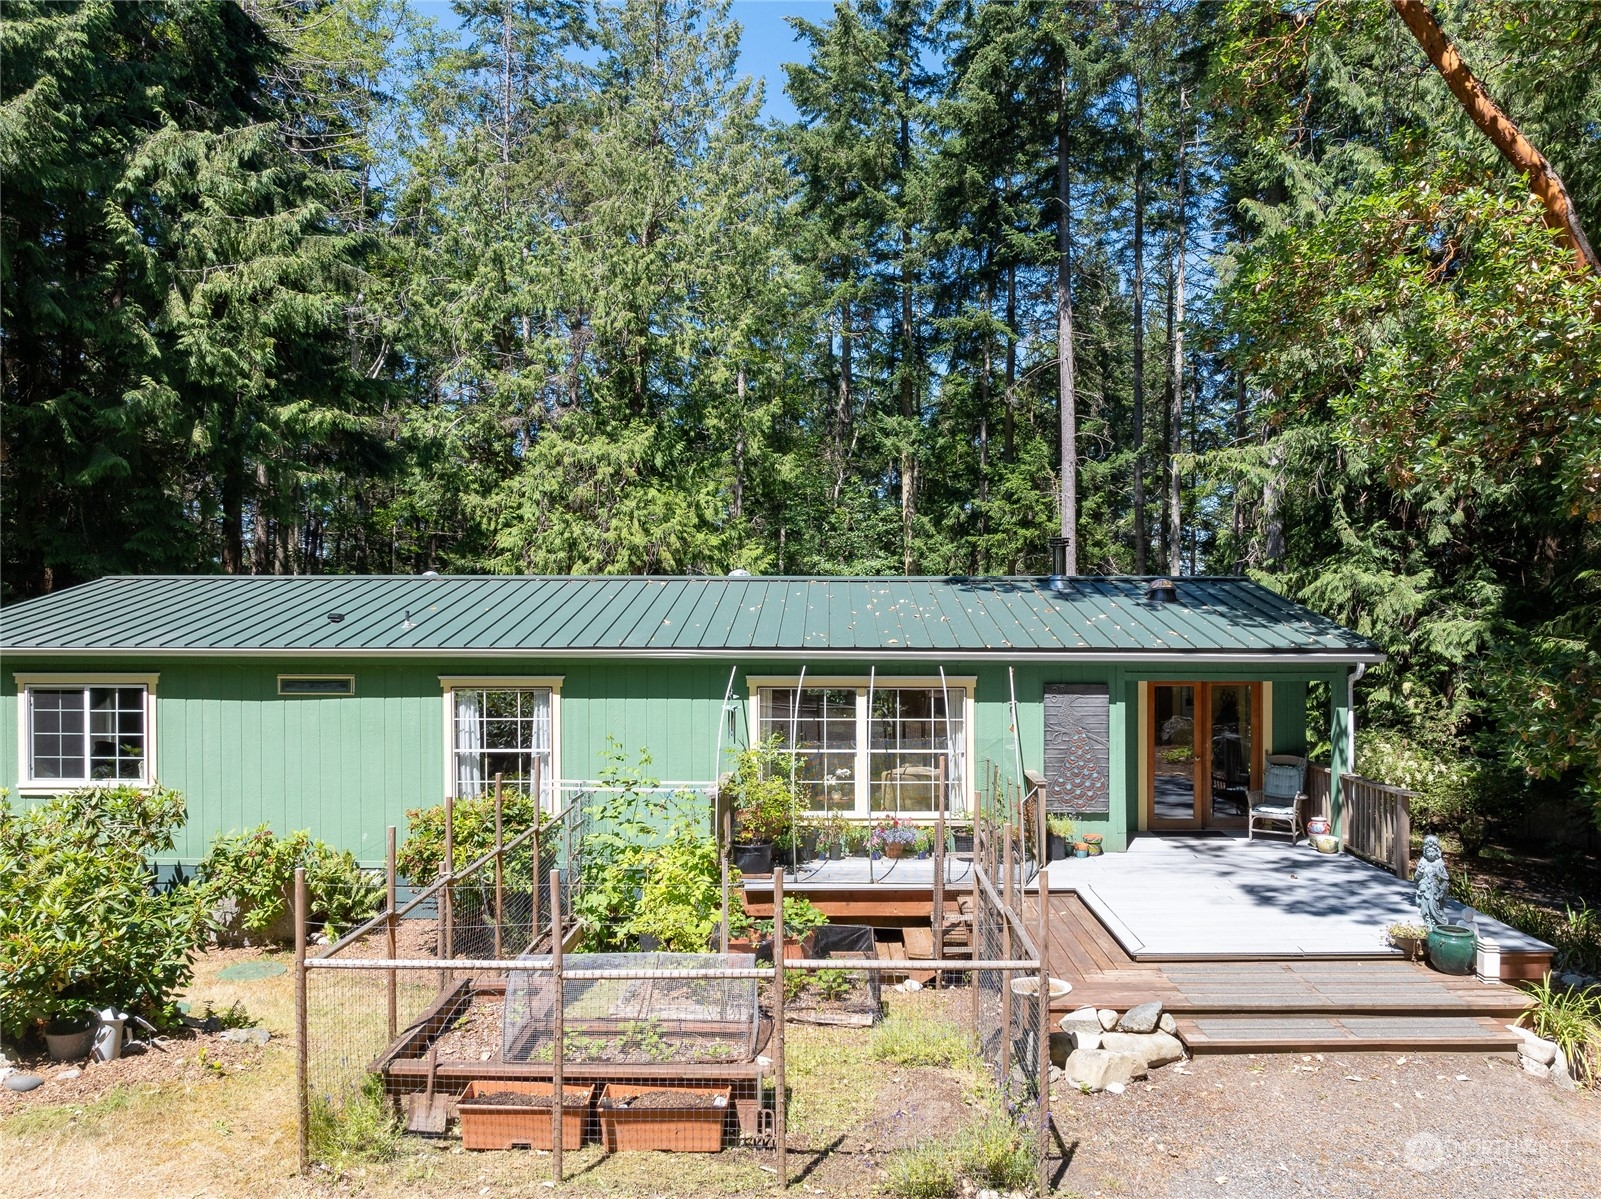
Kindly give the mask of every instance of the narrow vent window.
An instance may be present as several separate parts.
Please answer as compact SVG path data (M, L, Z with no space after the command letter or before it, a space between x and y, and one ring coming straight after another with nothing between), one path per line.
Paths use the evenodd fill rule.
M303 697L330 696L350 696L354 694L354 675L279 675L277 681L279 695Z

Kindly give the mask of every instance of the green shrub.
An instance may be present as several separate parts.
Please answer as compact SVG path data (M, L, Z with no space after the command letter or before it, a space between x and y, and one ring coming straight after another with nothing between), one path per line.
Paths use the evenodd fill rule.
M906 1066L949 1067L968 1063L973 1057L973 1048L970 1036L957 1025L946 1021L923 1019L895 1013L878 1026L873 1036L873 1055L876 1059Z
M1527 989L1537 1006L1520 1017L1538 1036L1556 1042L1567 1059L1570 1075L1581 1085L1592 1086L1601 1080L1601 987L1571 988L1553 982L1548 972L1539 983L1528 984Z
M886 1162L886 1191L903 1199L946 1199L957 1194L964 1179L976 1188L1002 1191L1031 1190L1035 1177L1035 1151L1023 1130L1001 1112L991 1111L984 1119L960 1128L948 1142L927 1144L894 1153Z
M958 1193L958 1178L949 1147L938 1142L893 1152L885 1162L886 1179L885 1190L900 1199L948 1199Z
M313 1095L308 1105L308 1146L313 1159L338 1169L352 1162L387 1162L398 1156L402 1132L400 1122L384 1091L382 1078L369 1074L360 1089L350 1094L339 1104L329 1096Z
M407 810L407 833L397 852L397 872L417 887L427 886L437 878L444 863L445 805L441 803L430 807ZM495 802L493 795L475 798L459 799L453 803L453 865L458 871L494 848ZM554 818L541 812L536 797L517 792L503 793L501 808L502 840L508 841L538 823L549 824Z
M1601 974L1601 910L1587 906L1567 907L1561 912L1516 897L1499 888L1478 882L1464 869L1451 876L1451 890L1453 897L1483 914L1546 942L1555 948L1555 963L1561 968L1589 975Z
M349 851L339 851L301 830L280 838L265 823L245 833L218 834L197 870L197 882L213 905L230 900L238 905L238 924L251 932L263 933L284 915L291 903L295 868L305 867L310 919L323 924L326 933L334 937L377 912L385 887L377 875L363 870Z
M784 930L785 939L799 941L828 923L828 918L810 901L802 896L789 896L783 900ZM759 931L769 936L774 932L774 920L768 919L754 922Z
M153 856L173 850L175 833L184 823L184 799L175 790L122 787L80 789L14 814L0 791L0 994L0 1030L16 1038L51 1020L76 1020L98 1006L116 1005L161 1023L171 1018L171 995L190 980L192 959L204 942L207 928L205 896L193 887L155 891Z
M1466 855L1477 856L1497 823L1505 820L1526 798L1527 781L1501 764L1477 758L1452 739L1435 746L1421 742L1393 729L1360 730L1357 758L1362 776L1417 792L1410 805L1414 824L1434 831L1455 833Z

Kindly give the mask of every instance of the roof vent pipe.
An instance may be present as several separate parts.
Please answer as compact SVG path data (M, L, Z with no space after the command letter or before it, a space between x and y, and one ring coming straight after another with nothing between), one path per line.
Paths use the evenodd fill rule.
M1069 541L1066 537L1050 537L1051 569L1048 585L1053 591L1064 592L1069 590L1073 587L1067 570L1067 562Z
M1154 604L1177 603L1178 595L1175 585L1169 578L1154 578L1146 587L1146 599Z

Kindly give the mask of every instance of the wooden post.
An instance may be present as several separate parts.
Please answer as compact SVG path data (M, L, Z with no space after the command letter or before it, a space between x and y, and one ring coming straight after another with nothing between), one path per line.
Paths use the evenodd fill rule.
M446 881L440 897L440 906L442 927L440 938L444 958L453 957L453 899L454 869L453 842L454 820L454 795L446 795L445 806L444 869Z
M294 877L296 1066L297 1092L298 1156L299 1171L303 1174L309 1169L309 1133L307 980L306 976L307 920L307 896L304 867L296 867Z
M726 955L729 951L730 880L728 856L731 839L731 813L724 804L720 832L720 856L722 912L720 939L720 952Z
M552 1034L553 1038L552 1069L552 1168L554 1181L559 1185L563 1180L563 1140L564 992L562 965L561 902L560 871L552 869L549 880L549 894L551 941Z
M387 955L392 962L397 956L397 934L396 917L398 888L397 875L396 827L391 824L386 831L386 900L387 904L386 935ZM392 1043L398 1032L397 1007L397 972L391 968L387 973L387 1017L389 1038Z
M1038 1018L1037 1034L1038 1044L1038 1152L1036 1194L1046 1196L1046 1158L1049 1146L1050 1098L1050 1000L1048 946L1049 916L1049 891L1048 872L1042 868L1038 875L1039 918L1037 947L1039 951Z
M1405 880L1409 878L1410 866L1410 797L1405 794L1400 794L1395 797L1396 813L1396 837L1393 864L1398 878Z
M1011 824L1002 825L1003 888L1001 894L1004 909L1001 915L1002 961L1012 961L1012 933L1009 913L1015 909L1012 901L1013 857ZM1001 978L1002 1032L998 1063L998 1088L1005 1094L1010 1075L1013 1000L1011 986L1012 974L1010 970L1003 970Z
M535 798L535 828L531 838L530 896L531 902L530 931L528 945L530 952L540 935L541 919L542 863L539 826L544 809L541 782L541 762L536 756L533 762L533 786Z
M772 1039L775 1075L774 1111L776 1162L780 1190L787 1187L787 1121L785 1047L785 988L783 902L783 870L775 869L773 873L773 888L774 1030Z
M971 960L975 963L983 959L983 933L984 925L982 920L983 902L979 879L980 865L977 860L975 839L975 860L973 864L971 881L972 907L970 932ZM969 982L971 993L972 1025L976 1047L982 1053L983 1038L981 1031L981 975L977 969L970 971Z
M932 910L934 930L934 952L936 958L944 958L945 913L944 906L945 878L944 874L945 856L945 818L947 799L947 760L942 757L939 764L938 777L939 804L936 819L933 865L934 869L934 888L932 902ZM935 988L939 989L942 984L942 972L936 971L934 975Z
M504 907L502 846L503 842L503 774L497 771L495 778L494 835L494 885L495 891L494 914L494 956L498 961L502 956L502 932Z

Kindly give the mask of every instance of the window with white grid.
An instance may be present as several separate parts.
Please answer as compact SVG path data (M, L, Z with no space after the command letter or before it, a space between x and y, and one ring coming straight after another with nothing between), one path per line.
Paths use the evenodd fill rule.
M552 689L548 687L458 687L452 691L452 748L456 797L469 797L492 793L496 774L501 775L504 789L530 792L537 762L542 799L552 794Z
M31 686L25 688L27 776L32 783L78 785L100 782L148 782L149 691L146 685L87 686L65 685Z

